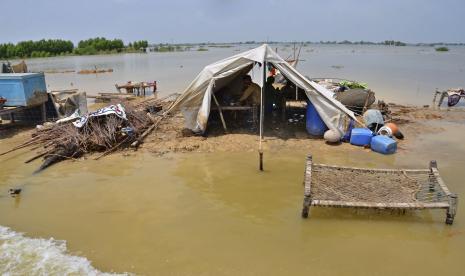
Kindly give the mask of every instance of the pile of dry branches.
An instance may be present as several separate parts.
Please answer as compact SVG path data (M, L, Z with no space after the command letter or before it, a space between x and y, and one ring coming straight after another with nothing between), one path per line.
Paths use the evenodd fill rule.
M144 100L138 103L119 102L124 108L127 120L112 114L104 116L93 117L89 117L87 123L79 129L70 122L58 124L54 124L50 127L46 127L35 130L31 139L0 155L23 148L41 149L37 155L25 162L28 163L41 157L44 157L44 161L37 171L41 171L49 166L62 160L78 158L88 153L97 152L103 152L94 159L98 159L118 149L126 148L130 146L137 147L148 134L148 133L156 128L163 118L168 115L163 111L171 103L167 100L175 95L171 95L162 99L150 98Z

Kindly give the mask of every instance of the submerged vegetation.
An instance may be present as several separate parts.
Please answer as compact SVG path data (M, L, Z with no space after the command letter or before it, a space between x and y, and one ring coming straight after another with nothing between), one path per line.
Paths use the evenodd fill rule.
M441 52L445 52L449 51L449 48L442 46L444 47L439 47L435 49L436 51Z
M186 47L182 45L166 44L160 44L158 45L153 47L153 51L158 52L175 52L188 50L189 48Z
M207 47L216 48L229 48L234 47L233 45L225 44L220 44L216 45L218 44L212 44L214 45L210 45Z

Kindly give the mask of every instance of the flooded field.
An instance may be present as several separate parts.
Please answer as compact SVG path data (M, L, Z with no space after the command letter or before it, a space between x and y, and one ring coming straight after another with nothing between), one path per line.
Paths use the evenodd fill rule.
M254 146L236 146L234 152L222 151L156 154L151 146L159 140L153 137L147 140L148 148L110 155L98 161L91 158L61 162L38 174L33 174L40 161L24 164L35 152L22 150L0 157L0 272L14 275L51 274L99 275L109 273L131 273L143 275L415 275L462 274L465 243L465 213L461 198L465 193L464 185L465 124L457 119L428 120L411 129L396 155L385 156L347 145L330 146L318 141L302 145L285 139L265 146L265 172L258 172L258 155L255 149L255 137L247 138ZM443 178L452 191L459 195L458 213L453 226L444 225L445 211L412 211L405 214L379 211L312 208L310 219L304 220L300 217L303 195L303 175L305 155L313 153L315 162L359 167L426 168L430 160L436 159ZM430 104L434 89L464 86L465 72L465 47L452 47L449 53L438 53L429 47L403 47L324 45L309 45L302 49L299 70L311 77L339 77L367 82L379 98L399 103ZM36 71L113 68L115 72L90 75L71 73L45 74L49 89L79 88L91 94L114 91L114 84L129 81L158 81L161 94L181 92L205 65L249 47L236 46L231 48L211 48L207 51L48 58L27 60L30 69ZM19 131L0 136L0 153L28 139L30 133ZM278 53L286 58L292 55L291 46L277 45ZM12 186L24 189L19 198L12 198L6 193ZM219 146L230 140L219 137L207 146Z
M314 45L310 44L302 48L298 68L300 72L312 78L323 77L334 77L351 79L367 83L376 92L377 97L398 103L422 104L431 104L432 95L436 88L442 89L464 86L465 72L465 47L451 47L451 51L444 53L436 52L433 47L394 47L374 45ZM115 69L112 73L93 74L85 75L73 73L46 74L46 79L49 89L58 89L77 88L92 94L100 92L116 92L114 84L129 81L158 81L159 90L163 94L182 92L203 67L210 63L256 46L257 45L238 45L230 48L216 48L210 47L208 51L196 51L161 53L62 57L27 60L29 69L35 71L53 71L93 69ZM270 45L284 58L293 58L292 44Z
M453 226L444 225L445 211L415 211L401 215L397 213L314 208L308 221L300 218L303 195L302 185L305 154L311 151L316 162L354 166L419 168L427 166L430 159L437 159L443 178L452 190L461 196L465 193L463 163L465 148L462 142L465 126L461 124L442 122L443 133L424 135L408 144L408 149L391 156L385 156L361 149L357 153L340 150L336 147L311 147L297 151L277 150L265 153L265 172L257 171L257 152L167 154L159 158L143 150L137 153L111 155L98 161L88 160L62 162L37 175L31 175L38 163L22 164L33 153L24 151L1 157L0 190L5 191L12 186L24 188L21 197L14 199L2 193L0 201L0 271L22 274L34 273L53 273L100 274L100 271L121 273L127 272L145 275L296 275L304 274L327 275L415 275L462 274L463 249L465 245L465 211L461 203ZM1 152L25 137L20 134L0 142Z

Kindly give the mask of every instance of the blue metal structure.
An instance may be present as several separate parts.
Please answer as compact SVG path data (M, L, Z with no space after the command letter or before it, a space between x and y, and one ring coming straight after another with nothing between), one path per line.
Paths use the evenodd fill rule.
M0 97L8 99L4 106L33 106L41 104L47 101L47 96L45 78L44 73L7 73L5 74L0 74Z

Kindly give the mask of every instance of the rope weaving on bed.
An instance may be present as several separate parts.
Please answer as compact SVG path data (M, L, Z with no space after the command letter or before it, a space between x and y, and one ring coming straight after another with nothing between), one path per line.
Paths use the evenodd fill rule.
M426 170L422 173L412 173L405 171L394 171L390 172L376 171L377 172L353 169L343 169L331 167L321 166L315 164L312 169L312 184L311 199L356 202L400 203L429 202L448 202L447 196L438 185L437 181L432 173Z

